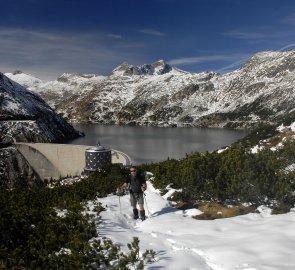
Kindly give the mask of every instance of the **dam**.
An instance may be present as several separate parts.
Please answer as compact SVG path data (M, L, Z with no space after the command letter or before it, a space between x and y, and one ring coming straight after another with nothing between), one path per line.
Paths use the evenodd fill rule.
M73 176L77 176L82 174L84 170L85 166L85 151L94 146L78 145L64 144L42 143L14 143L19 152L23 155L30 165L39 176L42 180L49 179L56 179ZM120 151L111 148L111 164L131 165L131 161L130 157L126 154Z

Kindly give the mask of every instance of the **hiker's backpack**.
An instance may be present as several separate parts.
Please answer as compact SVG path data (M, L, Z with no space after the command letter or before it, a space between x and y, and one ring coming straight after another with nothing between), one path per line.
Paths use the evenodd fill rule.
M131 193L142 193L141 185L146 183L145 179L145 175L143 171L141 170L137 170L136 174L135 179L132 179L130 174L128 175L128 179L129 189Z

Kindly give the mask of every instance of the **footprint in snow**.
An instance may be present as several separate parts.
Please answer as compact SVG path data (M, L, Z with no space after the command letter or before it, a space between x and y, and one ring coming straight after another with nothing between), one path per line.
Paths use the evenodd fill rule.
M175 244L177 242L172 239L167 238L169 239L165 239L172 244Z
M152 237L153 236L155 239L157 236L157 234L153 233L150 233Z

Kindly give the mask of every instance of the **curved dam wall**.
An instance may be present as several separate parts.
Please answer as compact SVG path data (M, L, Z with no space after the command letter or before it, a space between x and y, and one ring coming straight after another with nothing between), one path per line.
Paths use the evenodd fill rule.
M48 179L52 178L56 179L60 177L73 176L79 175L83 172L85 165L85 150L93 146L78 145L62 144L40 143L15 143L16 146L19 151L27 160L41 179ZM112 163L120 163L124 165L130 165L131 163L129 156L122 152L112 149Z
M16 146L18 150L25 158L33 169L38 175L41 179L49 179L51 178L56 179L61 178L62 174L46 157L46 156L34 148L24 144L16 144Z

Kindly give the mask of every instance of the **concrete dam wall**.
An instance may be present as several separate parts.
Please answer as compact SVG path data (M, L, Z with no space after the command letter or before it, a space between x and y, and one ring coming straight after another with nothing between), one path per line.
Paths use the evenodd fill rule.
M79 175L83 172L85 165L85 150L93 146L62 144L40 143L15 143L18 150L26 159L40 177L42 179L51 179L49 178L57 179L61 177L71 176L75 176ZM112 163L120 163L124 165L131 165L130 157L122 152L112 149Z

